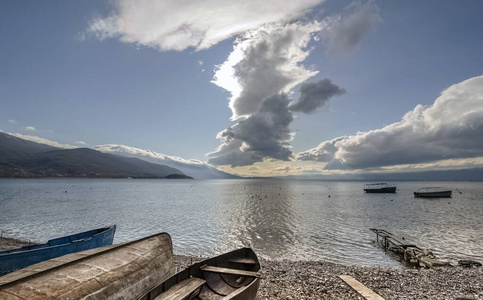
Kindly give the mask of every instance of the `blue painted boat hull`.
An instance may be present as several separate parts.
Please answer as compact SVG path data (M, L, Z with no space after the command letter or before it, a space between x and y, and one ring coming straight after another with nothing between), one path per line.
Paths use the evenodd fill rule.
M40 262L68 254L104 246L111 245L113 241L116 228L116 224L112 226L106 227L75 234L50 240L44 244L27 246L12 250L0 252L0 276L26 267Z

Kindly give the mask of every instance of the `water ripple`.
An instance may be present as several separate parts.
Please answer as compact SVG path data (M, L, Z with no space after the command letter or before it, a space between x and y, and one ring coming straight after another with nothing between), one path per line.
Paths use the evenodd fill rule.
M41 242L51 238L111 224L118 224L115 242L124 242L160 232L168 232L172 236L175 253L204 256L209 256L244 246L252 246L262 258L277 260L327 260L344 264L373 265L399 267L399 261L388 255L374 243L375 236L368 229L373 227L386 229L431 250L442 258L482 260L483 234L481 230L483 210L483 191L480 183L447 183L464 194L455 193L454 198L434 200L415 199L411 193L418 188L436 183L398 182L399 193L391 195L363 194L362 189L364 183L358 182L291 181L285 180L209 180L203 181L163 180L0 180L0 228L4 235Z

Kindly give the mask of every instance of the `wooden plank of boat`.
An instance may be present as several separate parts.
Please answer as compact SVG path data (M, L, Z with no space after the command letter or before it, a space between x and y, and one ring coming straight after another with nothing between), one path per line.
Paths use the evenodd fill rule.
M348 275L340 275L339 278L341 279L347 284L354 290L363 297L368 300L383 300L385 299L367 287L365 286L354 278Z
M167 279L140 298L140 300L157 299L181 299L184 297L191 299L199 299L203 300L210 299L244 299L246 300L255 299L260 282L260 264L254 251L250 248L243 248L230 252L196 263ZM179 295L181 294L185 296L176 297L172 298L172 295ZM193 277L199 279L194 281Z
M234 263L247 264L256 264L256 261L250 258L232 258L234 259L230 259L229 261Z
M47 243L38 245L38 244L26 246L16 249L0 252L0 276L9 273L43 261L68 254L104 246L111 245L113 241L116 228L116 225L97 229L71 235L50 240Z
M0 277L0 298L12 300L27 299L83 299L87 300L102 299L134 299L138 298L146 293L158 284L174 274L173 254L171 237L166 233L161 233L134 241L75 253L43 262Z
M213 266L203 266L202 265L201 270L208 272L236 275L244 276L259 277L259 273L257 272L246 271L242 270L226 268L215 267Z
M191 277L177 284L172 287L166 292L162 294L155 298L155 300L171 300L182 299L186 297L207 282L201 278Z

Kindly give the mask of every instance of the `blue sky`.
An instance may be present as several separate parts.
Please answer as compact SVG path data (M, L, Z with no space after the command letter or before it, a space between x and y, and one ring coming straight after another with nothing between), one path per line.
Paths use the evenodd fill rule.
M483 100L481 92L483 67L482 53L483 1L268 1L227 2L218 0L200 1L6 1L0 2L0 130L34 140L41 138L64 145L92 147L108 144L124 145L211 163L226 171L243 175L323 174L333 172L372 172L462 168L482 166ZM448 110L459 112L441 120ZM422 150L413 150L422 142L428 145ZM218 72L224 67L231 75Z

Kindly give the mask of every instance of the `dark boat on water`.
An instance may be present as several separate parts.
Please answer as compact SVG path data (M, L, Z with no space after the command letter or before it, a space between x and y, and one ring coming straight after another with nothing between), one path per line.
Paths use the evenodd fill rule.
M158 300L191 299L208 300L225 299L241 299L248 300L255 299L260 283L260 264L254 251L250 248L242 248L194 264L182 271L172 276L163 282L139 299L140 300L148 300L153 299Z
M386 183L374 183L370 184L366 184L364 188L364 191L367 193L396 193L396 186L394 185L390 185Z
M110 245L112 244L116 228L114 224L113 226L106 227L75 234L50 240L44 244L38 244L26 246L16 249L0 252L0 276L26 267L40 262L68 254L90 249Z
M414 192L414 197L417 198L451 198L452 196L452 190L447 189L439 187L427 187L425 188L421 188L416 192Z
M64 300L68 299L99 300L138 299L175 273L171 236L166 233L160 233L137 240L83 251L82 251L44 261L0 277L0 299L11 300Z

